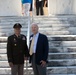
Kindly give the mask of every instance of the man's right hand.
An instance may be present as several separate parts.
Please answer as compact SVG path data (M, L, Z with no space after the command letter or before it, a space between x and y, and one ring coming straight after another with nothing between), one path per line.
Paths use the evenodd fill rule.
M9 66L12 67L13 67L13 63L11 62L9 62Z

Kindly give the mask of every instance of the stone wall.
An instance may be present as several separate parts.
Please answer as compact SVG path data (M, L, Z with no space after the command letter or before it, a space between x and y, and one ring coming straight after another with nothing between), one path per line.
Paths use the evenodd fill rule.
M21 1L19 0L0 0L0 16L21 16L22 15L21 10Z
M76 5L76 0L49 0L48 4L49 8L49 14L76 14L76 7L75 9Z

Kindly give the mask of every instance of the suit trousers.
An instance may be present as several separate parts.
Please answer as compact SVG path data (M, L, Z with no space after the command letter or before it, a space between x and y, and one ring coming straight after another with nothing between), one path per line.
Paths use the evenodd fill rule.
M36 15L39 15L40 12L40 15L44 15L43 8L43 1L37 1L36 4Z
M32 65L34 73L34 75L46 75L46 67L42 67L41 65L37 65L35 62L35 54L33 54L32 59Z
M22 64L18 64L20 65L13 65L13 67L11 69L11 75L23 75L24 71L23 73L24 69L24 65Z

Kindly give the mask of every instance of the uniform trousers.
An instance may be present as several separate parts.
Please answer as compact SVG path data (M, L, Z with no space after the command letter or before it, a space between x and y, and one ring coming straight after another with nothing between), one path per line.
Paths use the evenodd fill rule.
M18 64L20 65L13 65L13 67L11 69L11 75L23 75L24 71L24 65L22 64Z

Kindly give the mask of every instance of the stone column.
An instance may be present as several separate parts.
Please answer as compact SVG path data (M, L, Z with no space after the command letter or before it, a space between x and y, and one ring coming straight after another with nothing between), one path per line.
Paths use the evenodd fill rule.
M49 0L48 3L49 14L55 14L53 15L60 14L76 14L76 0Z
M21 5L21 0L0 0L0 16L21 16L22 15L22 11L21 13L22 10Z

